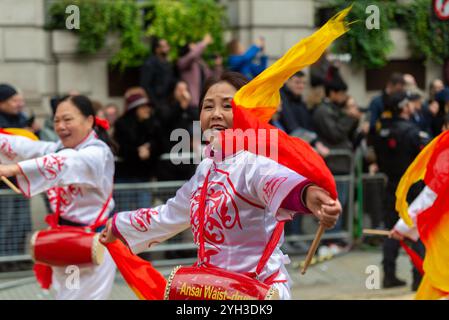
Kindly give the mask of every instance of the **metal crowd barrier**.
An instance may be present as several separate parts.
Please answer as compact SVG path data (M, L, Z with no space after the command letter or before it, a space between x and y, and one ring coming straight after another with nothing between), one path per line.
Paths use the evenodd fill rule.
M31 218L30 201L24 197L15 193L8 189L0 189L0 262L11 261L17 261L29 259L29 256L26 254L27 250L28 240L32 227Z
M337 192L339 185L346 186L346 199L341 199L341 194L339 194L339 198L343 206L343 211L341 217L340 227L332 230L327 230L323 235L321 239L326 240L330 243L335 240L343 240L347 245L351 245L353 241L354 215L355 214L354 205L355 176L354 171L354 166L355 160L353 152L348 150L331 150L330 154L326 157L327 161L337 157L346 159L347 167L347 174L333 174L337 185ZM293 234L287 230L290 226L295 224L295 221L290 222L286 227L286 234L284 248L291 254L300 254L305 253L314 237L318 226L316 218L311 215L295 215L294 220L300 219L303 227L300 233Z

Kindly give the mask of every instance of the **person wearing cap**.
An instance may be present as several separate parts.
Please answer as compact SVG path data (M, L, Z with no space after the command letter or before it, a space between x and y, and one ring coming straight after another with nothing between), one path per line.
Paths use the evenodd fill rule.
M118 145L118 156L123 160L117 163L116 181L124 183L141 182L147 182L156 175L157 171L156 166L160 155L162 151L161 135L161 128L159 120L153 114L153 110L152 105L147 97L141 94L135 94L128 96L125 100L125 112L115 123L114 139Z
M412 121L423 131L427 133L432 136L432 132L431 125L433 115L432 114L427 107L424 106L423 101L423 94L419 89L409 90L409 98L412 104L413 104L414 112L412 116Z
M27 125L27 118L21 113L22 101L19 94L15 88L8 84L0 84L0 128L25 128Z
M374 145L378 161L380 171L386 174L388 178L385 195L384 208L385 215L384 220L385 227L389 229L393 228L398 219L398 214L395 208L396 198L395 193L400 179L408 167L421 150L430 140L430 135L420 129L412 120L415 110L415 106L413 102L414 96L408 92L398 92L389 96L386 102L392 113L392 118L390 122L384 122L375 141ZM399 252L400 245L398 240L389 238L384 241L383 250L383 267L384 271L383 288L390 288L406 285L405 281L398 279L396 275L396 262ZM412 290L416 291L421 280L419 272L414 267L413 272L413 277ZM421 242L414 243L414 249L424 256L424 248ZM409 196L416 196L419 190L415 190Z

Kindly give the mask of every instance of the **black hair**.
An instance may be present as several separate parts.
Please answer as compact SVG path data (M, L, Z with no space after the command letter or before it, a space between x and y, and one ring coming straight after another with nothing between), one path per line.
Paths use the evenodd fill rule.
M92 101L87 97L83 95L76 95L74 96L66 96L60 99L58 105L59 106L62 102L66 101L70 101L80 112L85 118L92 116L94 121L93 122L93 128L97 135L99 139L106 143L110 148L115 155L117 150L117 146L112 140L109 136L108 132L104 128L97 125L95 117L95 112Z
M334 80L328 81L325 84L325 93L328 98L331 92L340 92L344 91L345 93L348 89L348 88L347 84L344 81L335 79Z
M231 71L224 71L220 76L216 77L211 77L206 80L201 96L200 95L199 112L201 113L202 106L204 98L208 90L214 85L221 82L226 82L233 86L237 90L238 90L249 82L249 81L245 76L240 73Z
M290 77L291 78L295 77L299 77L300 78L305 77L305 73L303 71L299 71L297 72Z
M392 73L388 81L389 84L395 85L400 84L405 85L406 83L404 77L405 76L401 73L395 72L393 73Z
M410 97L406 92L397 92L388 96L385 100L385 109L390 110L393 114L395 116L399 116L402 112L403 109L405 105L404 103L407 99L408 101Z

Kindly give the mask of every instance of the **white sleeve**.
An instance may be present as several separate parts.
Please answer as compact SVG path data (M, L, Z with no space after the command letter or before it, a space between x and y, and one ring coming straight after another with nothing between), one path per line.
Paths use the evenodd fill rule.
M407 237L415 241L417 241L419 238L419 234L416 227L415 226L411 227L406 224L402 218L395 224L394 229L395 230L402 235Z
M187 229L190 225L190 196L192 192L192 179L197 176L195 174L190 181L185 183L176 193L175 197L168 200L165 204L152 208L145 208L134 211L120 212L114 216L112 226L114 234L126 242L128 246L136 254L145 250L153 244L162 242L167 239Z
M108 155L108 151L103 148L95 146L90 146L80 150L70 149L64 149L56 153L52 153L42 157L24 161L18 163L21 173L17 178L19 186L24 194L29 197L33 196L56 186L80 185L95 188L101 187L103 176Z
M433 205L437 197L437 194L427 186L426 186L412 203L409 207L408 213L414 223L413 227L408 226L401 218L395 225L394 229L400 233L416 241L420 237L416 227L417 219L418 215Z
M25 137L5 134L0 134L0 163L5 164L12 164L24 160L40 157L44 155L55 151L57 147L57 143L52 142L36 141L30 139Z
M307 179L294 171L268 158L261 156L255 156L255 160L252 156L249 161L254 161L252 165L248 165L249 171L246 172L246 180L248 184L248 188L261 202L266 208L266 210L276 216L278 220L289 220L297 212L280 208L283 201L292 190L295 187Z

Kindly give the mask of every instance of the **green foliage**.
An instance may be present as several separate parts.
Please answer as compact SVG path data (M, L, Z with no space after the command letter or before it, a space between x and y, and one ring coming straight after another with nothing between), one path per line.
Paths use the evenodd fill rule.
M410 48L414 56L428 59L440 64L449 57L449 22L437 20L433 15L432 0L416 0L408 2L400 2L393 0L379 0L375 1L363 0L353 1L353 7L347 21L358 21L351 25L349 32L336 41L335 51L342 53L350 53L355 65L370 68L378 68L384 66L387 62L387 56L394 46L390 38L389 31L393 28L401 28L406 31L409 42ZM365 20L370 15L365 12L368 5L377 5L380 10L380 29L368 30L365 25ZM348 6L352 2L345 0L334 0L325 7L333 8L335 12Z
M404 13L406 18L404 27L408 34L408 38L412 51L415 56L422 57L433 61L441 65L445 59L449 59L449 21L442 21L433 16L432 2L428 0L415 0L406 8Z
M68 15L65 13L66 7L73 4L78 6L80 10L80 30L72 29L79 37L79 42L78 47L79 53L86 54L94 54L104 47L107 35L111 32L118 32L120 39L120 50L111 58L111 63L123 70L127 67L139 66L148 52L147 46L142 42L143 32L141 13L139 6L134 0L62 0L53 3L49 9L49 22L47 26L50 29L65 29L65 22Z
M378 68L384 66L387 62L387 55L393 48L393 44L390 38L389 33L397 6L394 1L380 1L359 0L352 3L353 7L346 21L355 22L350 25L350 30L335 43L334 51L342 53L350 53L352 57L352 62L357 66L371 68ZM380 13L380 29L366 29L365 21L371 13L366 14L366 8L370 5L375 5L379 7ZM349 1L341 0L332 0L330 7L335 8L335 12L341 10L351 4Z
M178 49L191 42L195 42L201 40L206 33L210 33L214 41L208 48L207 53L224 53L223 38L223 34L227 24L225 9L214 0L154 0L149 2L151 5L148 13L145 18L150 24L146 32L148 36L155 36L166 39L174 50L170 51L170 59L176 59L178 55Z

